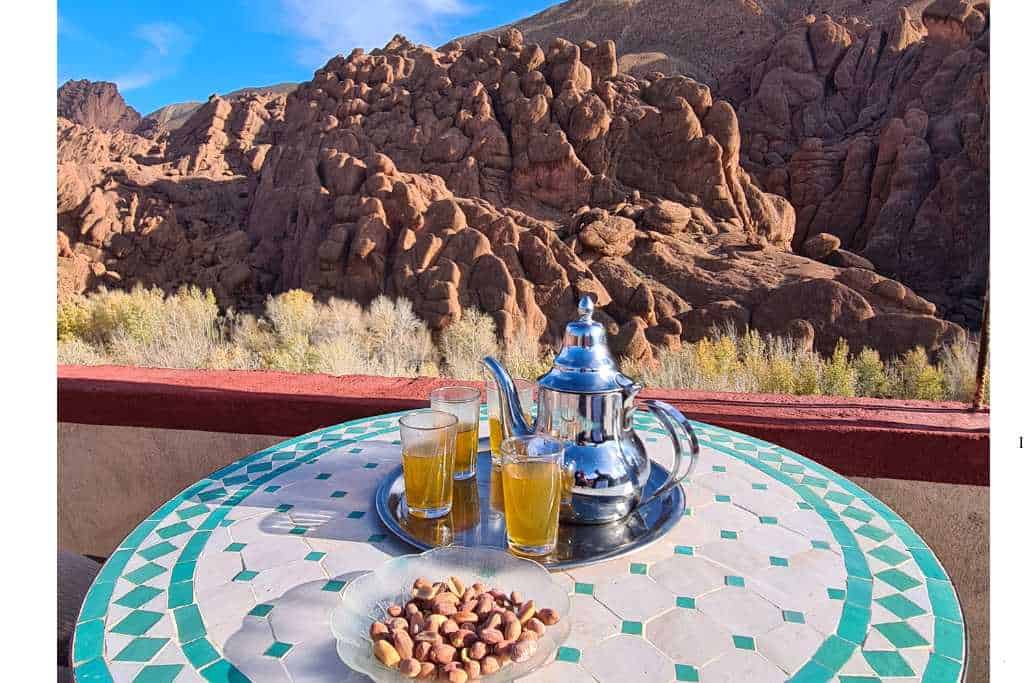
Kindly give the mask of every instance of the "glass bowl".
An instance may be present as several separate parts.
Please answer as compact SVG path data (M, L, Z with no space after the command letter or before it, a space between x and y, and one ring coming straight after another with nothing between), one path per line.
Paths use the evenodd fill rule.
M409 681L395 670L384 667L373 655L369 630L372 622L386 618L385 609L392 604L405 604L410 598L411 587L415 579L422 576L436 581L455 575L468 585L478 581L506 592L519 591L539 607L555 608L561 617L558 623L547 628L544 636L539 639L537 653L527 661L507 666L496 673L481 677L480 681L499 682L514 680L536 670L552 659L559 646L565 642L570 632L570 601L566 591L558 585L546 569L534 561L514 556L504 550L491 548L450 546L436 548L418 555L406 555L392 558L375 570L362 575L348 583L341 594L341 604L331 613L330 622L340 658L349 668L367 675L377 682L394 683Z

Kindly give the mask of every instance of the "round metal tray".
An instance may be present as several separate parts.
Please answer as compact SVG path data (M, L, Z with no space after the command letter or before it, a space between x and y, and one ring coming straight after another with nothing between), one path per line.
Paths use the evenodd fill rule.
M389 473L378 487L375 499L376 511L387 528L402 540L419 549L425 549L447 545L507 547L504 513L491 507L490 475L491 461L488 439L481 439L476 478L456 482L452 512L434 521L410 516L404 499L405 483L401 464ZM557 545L554 552L538 561L551 569L567 569L596 563L627 554L650 544L662 536L682 518L685 507L685 498L682 488L677 486L638 507L621 521L600 525L560 525ZM652 461L650 475L644 494L651 493L667 479L668 473L661 465Z

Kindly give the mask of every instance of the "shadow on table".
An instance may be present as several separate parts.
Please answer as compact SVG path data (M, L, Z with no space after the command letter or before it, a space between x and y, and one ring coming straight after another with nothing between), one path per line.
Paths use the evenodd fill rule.
M331 612L340 604L338 591L325 590L326 579L296 585L277 598L263 602L271 607L265 618L249 615L244 618L238 631L228 638L224 648L224 656L255 683L288 680L298 682L361 683L371 680L364 675L352 670L341 661L337 652L336 642L329 625ZM333 581L349 582L369 570L346 573L333 577ZM278 653L285 644L290 646L281 657L267 654L272 646L277 648L273 653Z

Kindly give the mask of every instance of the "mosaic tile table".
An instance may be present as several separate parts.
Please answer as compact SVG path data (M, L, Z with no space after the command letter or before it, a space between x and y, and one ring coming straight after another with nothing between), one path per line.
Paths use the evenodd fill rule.
M665 683L672 681L838 681L842 683L919 680L934 683L961 681L966 661L963 616L951 580L922 539L888 507L848 480L798 454L740 434L695 422L704 452L686 485L687 516L656 544L625 558L556 575L571 593L573 632L554 660L527 681ZM399 461L397 415L385 415L326 428L251 455L188 488L141 523L108 560L86 598L76 629L72 653L77 681L339 682L366 679L346 669L337 657L327 618L347 580L411 549L389 535L376 517L372 502L377 483ZM654 459L668 461L668 436L644 413L636 421Z

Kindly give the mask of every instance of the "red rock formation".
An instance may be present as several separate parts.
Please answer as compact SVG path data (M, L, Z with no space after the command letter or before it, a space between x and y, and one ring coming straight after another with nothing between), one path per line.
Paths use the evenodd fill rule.
M138 126L141 116L136 110L127 105L118 91L116 84L108 82L93 82L86 80L69 80L58 89L57 98L57 115L85 125L109 131L119 130L131 132Z
M978 325L988 269L988 110L989 106L988 3L984 0L938 0L925 7L922 24L901 8L890 24L871 28L862 23L811 16L738 67L725 92L737 104L745 145L741 158L768 190L787 197L797 210L794 249L823 232L838 237L842 245L865 258L880 272L913 286L939 305L939 311L954 321ZM846 255L832 259L838 265L854 265Z
M583 293L596 298L615 350L631 358L650 357L653 346L671 346L725 321L773 332L799 331L826 351L843 335L855 349L869 342L892 354L919 343L932 350L963 331L930 315L935 309L900 284L865 270L834 267L790 253L796 215L788 201L760 189L743 167L739 128L734 109L691 78L656 74L643 80L617 72L614 46L554 41L546 47L525 44L518 30L437 51L396 37L383 49L335 57L286 98L254 95L239 101L213 97L179 129L154 141L60 123L61 253L84 257L126 283L140 281L170 287L191 281L213 289L223 305L257 308L268 294L301 286L320 297L343 296L365 303L380 294L410 298L417 313L438 330L475 306L493 315L503 336L522 328L553 343Z

